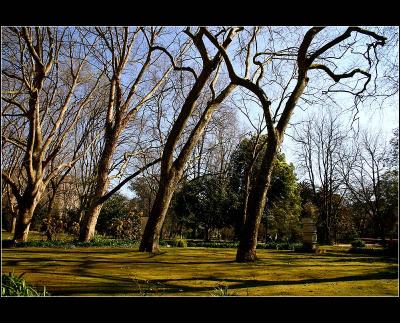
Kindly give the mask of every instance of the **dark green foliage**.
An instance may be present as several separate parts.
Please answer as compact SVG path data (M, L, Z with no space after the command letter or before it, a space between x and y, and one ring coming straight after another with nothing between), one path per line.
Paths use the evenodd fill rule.
M35 231L40 231L44 219L46 218L47 214L47 207L43 201L39 202L34 212L34 216L33 216L30 228L30 230Z
M399 174L397 169L393 169L388 171L384 173L380 182L380 185L382 200L380 211L384 228L384 230L389 236L394 238L398 236L398 195L398 179Z
M364 248L365 246L365 242L362 240L359 239L352 241L351 244L353 248Z
M237 248L240 242L235 242L213 241L191 241L187 241L187 247L214 248ZM266 249L287 250L296 250L302 247L302 243L278 242L269 242L267 243L258 243L257 249ZM172 244L174 247L173 243Z
M384 249L380 249L363 247L359 248L360 247L353 247L349 249L349 253L355 254L374 255L381 256L385 255L385 251Z
M266 228L265 236L265 240L272 236L278 239L287 239L295 241L300 239L300 225L299 216L301 211L300 198L300 192L296 180L294 165L286 163L284 154L279 152L274 163L274 168L272 173L270 187L267 194L267 202L263 219L263 223ZM231 202L231 213L235 220L236 224L236 229L240 232L241 219L243 215L243 205L245 198L245 183L246 174L253 162L252 154L252 150L255 144L255 137L243 139L232 155L230 162L229 184L231 192L230 196L234 197ZM250 187L254 182L260 170L262 160L266 147L265 142L267 136L261 136L257 148L260 152L254 162L250 177Z
M133 208L129 199L121 194L116 194L109 198L105 203L100 213L96 228L98 233L117 238L118 239L127 239L137 241L141 238L141 227L139 214Z
M181 190L176 193L172 206L175 218L177 219L179 227L192 228L193 232L195 230L203 231L205 240L209 240L211 230L216 229L220 229L229 224L229 210L231 206L231 201L226 181L222 178L214 176L202 176L184 184Z
M48 294L44 286L42 293L38 291L33 287L28 285L22 277L24 273L19 276L15 276L14 274L11 273L7 274L2 274L1 288L2 290L1 295L4 296L49 296L49 292Z
M38 247L63 248L86 247L134 247L138 246L138 242L128 239L116 239L104 238L99 236L95 236L93 240L89 242L80 242L77 240L65 241L59 240L61 241L29 241L16 244L17 247Z

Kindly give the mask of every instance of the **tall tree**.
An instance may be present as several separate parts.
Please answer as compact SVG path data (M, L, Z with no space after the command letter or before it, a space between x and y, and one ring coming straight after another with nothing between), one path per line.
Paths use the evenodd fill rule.
M211 59L203 38L209 32L207 28L201 27L194 35L188 27L185 32L192 40L201 57L202 63L199 75L190 67L190 72L194 75L195 80L185 98L179 114L172 126L165 144L162 155L160 181L158 191L148 220L145 229L139 249L140 251L155 252L159 251L159 239L162 227L175 187L182 176L186 162L187 162L194 147L200 139L205 128L215 110L231 92L235 87L230 83L219 92L218 96L215 88L220 70L222 58L220 49ZM174 152L187 123L197 106L200 95L208 82L212 93L202 113L200 118L189 135L178 155L174 161ZM240 29L234 28L218 30L215 35L216 42L220 48L226 50L239 30ZM217 38L222 36L225 37L221 45Z
M109 95L106 101L106 115L104 129L104 142L93 177L95 177L93 194L88 201L87 209L81 220L79 241L90 241L94 236L97 220L104 202L124 184L158 161L151 161L136 172L123 180L119 185L109 192L110 178L110 171L113 159L121 134L127 126L137 115L142 106L152 98L170 71L170 67L163 71L153 84L147 87L141 86L144 82L148 83L153 62L152 56L156 39L162 28L150 28L149 32L142 28L136 28L132 29L127 27L121 28L97 28L92 32L100 38L103 51L96 50L94 54L108 80L108 86ZM147 40L147 49L134 48L135 44ZM128 81L123 77L125 72L130 72L133 77ZM138 61L137 66L129 66L132 60ZM138 72L135 75L132 69L137 68ZM138 51L135 58L133 50Z
M284 134L294 110L310 81L308 74L312 71L318 71L329 77L335 83L326 90L331 91L335 84L342 85L341 81L360 76L359 81L364 80L360 89L357 84L348 90L339 87L336 91L343 91L353 93L358 97L365 91L374 71L372 66L376 64L376 60L371 59L371 48L375 54L378 47L385 44L386 38L370 30L357 27L350 27L327 42L323 41L330 35L325 33L323 40L317 36L323 35L324 27L312 27L300 38L300 45L292 44L286 48L288 41L283 43L283 48L277 49L278 44L273 42L281 33L270 32L272 42L271 47L264 50L258 50L258 42L254 45L256 52L253 56L253 62L258 68L251 78L247 74L251 54L247 53L246 75L242 77L237 74L228 53L217 42L214 36L206 32L208 38L222 53L231 79L233 83L249 91L256 96L263 110L268 131L267 144L260 171L257 177L257 181L250 192L247 210L247 216L241 240L237 251L236 262L251 262L256 260L256 249L258 233L258 229L266 203L266 197L270 184L274 161L284 138ZM274 60L283 61L292 61L296 64L291 66L291 71L296 71L297 78L290 94L286 95L281 95L281 99L277 99L278 105L274 112L271 99L264 90L269 81L262 82L265 66ZM345 53L360 39L367 42L364 58L368 64L363 68L351 66L350 70L339 74L334 70L344 54L336 56L334 49L342 47ZM287 93L292 78L280 92ZM351 37L355 34L361 37L355 40ZM277 77L273 71L275 66L272 66L273 79ZM291 36L286 33L285 37L290 41ZM353 40L350 44L346 42L349 38ZM343 64L345 68L349 68L348 64ZM262 56L266 58L261 61Z
M83 37L77 37L77 32L75 28L43 28L39 27L31 28L25 27L19 28L13 27L4 30L3 37L5 48L5 54L2 58L2 73L4 82L14 81L15 86L13 91L7 91L2 98L4 104L3 118L6 112L6 122L22 122L25 126L25 131L18 137L14 136L20 133L3 136L3 140L13 145L15 149L21 149L24 155L22 164L27 181L20 187L6 170L2 170L2 178L10 186L18 204L18 215L13 239L18 242L27 240L30 226L34 211L44 191L51 180L56 176L74 165L80 156L71 153L72 158L57 161L56 165L50 166L63 149L75 148L65 144L69 141L80 116L98 83L98 79L90 74L90 69L87 64L88 48L95 45L96 39L88 40Z
M343 151L341 158L341 171L346 186L354 203L363 208L367 214L371 215L375 236L380 238L385 244L387 227L386 218L391 218L396 208L394 195L397 194L395 187L396 183L397 174L392 172L388 167L387 158L389 150L380 133L372 134L364 130L350 142L347 150Z
M332 108L327 110L322 107L320 114L311 116L303 125L300 129L296 129L296 141L300 147L298 156L299 164L304 170L313 192L313 201L318 207L319 215L317 221L317 236L319 244L331 244L336 230L335 225L338 221L339 214L346 191L339 170L340 152L343 148L343 144L346 138L347 134L342 127L339 113L334 114Z

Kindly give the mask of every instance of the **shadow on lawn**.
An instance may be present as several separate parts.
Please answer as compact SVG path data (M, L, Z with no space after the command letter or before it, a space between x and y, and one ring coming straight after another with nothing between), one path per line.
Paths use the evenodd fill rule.
M165 265L166 274L171 266L188 265L206 265L231 264L235 266L243 266L232 259L217 259L213 261L179 261L175 262L171 261L160 260L155 256L161 256L168 252L153 254L139 254L145 259L135 259L139 251L121 250L109 250L104 249L79 253L80 259L64 259L65 255L70 250L64 250L60 257L51 257L51 253L59 252L59 250L45 250L41 249L40 252L45 254L31 257L29 255L24 259L3 259L3 266L12 267L20 267L23 271L48 275L57 274L59 281L46 286L52 295L58 295L69 296L94 294L99 295L121 295L132 294L140 296L158 296L185 293L209 295L215 288L216 284L225 283L229 284L229 290L284 285L298 285L322 283L390 279L398 279L398 272L397 267L391 270L387 269L379 272L330 278L307 278L299 280L267 280L245 279L227 279L216 276L210 276L187 278L175 278L151 280L139 280L125 272L121 272L122 266L129 266L131 271L135 269L134 265ZM383 260L387 262L396 262L385 257L353 255L347 257L327 255L310 256L305 254L292 253L280 258L279 263L268 263L272 260L263 258L251 265L268 267L272 266L301 268L299 267L321 266L321 264L301 264L301 261L307 260L312 261L317 259L324 260L324 265L331 263L338 265L342 262L356 261L368 263ZM130 253L132 257L123 260L106 258L111 253ZM64 264L72 264L69 272L57 272L53 267L62 267ZM208 286L188 286L184 283L196 282L207 282ZM22 252L37 253L37 250L21 250ZM92 270L100 271L113 271L107 275ZM189 258L196 257L196 255L185 255ZM202 275L201 267L196 273ZM72 281L68 278L72 276ZM101 257L100 253L105 255Z
M168 294L176 294L188 292L192 293L211 292L215 289L215 286L208 287L204 286L199 287L177 284L174 282L185 281L214 281L216 285L219 283L234 283L229 285L230 290L238 289L284 285L297 285L334 282L357 281L369 280L392 279L397 278L397 273L392 271L379 272L363 275L356 275L331 278L317 278L298 280L268 281L269 280L252 280L224 279L213 276L189 279L167 279L143 281L121 277L86 274L85 277L94 277L112 280L110 282L98 284L88 284L84 291L81 286L61 286L54 291L52 291L52 295L61 295L65 296L94 294L101 295L115 295L136 294L142 297L145 290L145 296L168 296Z

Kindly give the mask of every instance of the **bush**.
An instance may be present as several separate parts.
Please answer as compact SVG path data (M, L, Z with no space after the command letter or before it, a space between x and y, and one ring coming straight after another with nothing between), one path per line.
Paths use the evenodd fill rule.
M365 243L364 241L360 239L357 239L353 241L352 240L351 244L353 248L363 248L365 247Z
M110 224L110 228L107 233L116 238L121 239L128 239L138 241L141 236L141 225L140 216L137 214L131 212L123 216L111 219Z
M172 246L176 247L180 247L185 248L188 246L186 239L181 237L175 237L172 242Z
M46 296L50 295L46 292L45 286L43 289L43 293L38 292L36 289L26 284L26 281L22 277L24 273L17 277L11 273L7 274L9 275L3 274L2 277L2 290L1 295L4 296Z
M44 218L41 223L40 232L46 234L49 240L59 240L60 238L61 233L67 228L67 222L65 218L61 215L60 214L56 214L49 218Z

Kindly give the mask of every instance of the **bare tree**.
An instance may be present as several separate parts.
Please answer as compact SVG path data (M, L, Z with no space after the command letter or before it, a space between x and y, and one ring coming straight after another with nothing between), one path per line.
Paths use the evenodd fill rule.
M106 200L126 183L159 160L153 160L126 178L110 191L107 193L110 183L110 172L117 167L112 165L114 154L121 138L121 134L137 115L139 110L152 98L164 81L172 68L167 68L151 83L149 72L153 64L152 56L157 37L161 32L163 28L151 28L147 31L143 28L110 28L96 28L94 32L101 40L101 50L95 50L96 61L101 67L109 81L108 88L109 96L106 102L106 112L104 134L104 142L95 171L94 191L80 224L79 241L90 241L94 236L96 223L103 204ZM123 74L129 71L133 77L127 81ZM147 48L143 49L142 42L147 42ZM150 84L143 87L143 83ZM128 157L125 153L125 162ZM124 162L118 164L124 166ZM138 72L134 73L136 67Z
M343 187L343 180L340 174L339 169L340 153L343 148L343 144L348 134L342 128L339 112L334 116L332 108L326 112L321 106L321 112L317 115L311 116L309 120L305 121L302 128L296 130L296 140L300 147L298 156L299 164L303 169L307 175L307 181L311 186L313 193L314 203L317 204L319 213L317 224L318 232L317 236L320 244L331 244L333 239L336 235L336 225L338 222L339 211L343 201L346 191Z
M342 151L341 158L341 170L344 182L350 194L350 198L359 205L364 207L364 212L371 215L374 225L375 235L381 238L382 242L385 243L385 227L383 210L383 205L385 202L383 187L383 179L384 175L388 170L386 157L388 150L380 133L370 134L365 130L355 136L349 144L347 149Z
M6 136L1 137L6 141L23 151L23 168L26 175L26 182L20 187L6 170L2 170L2 178L11 188L18 204L18 215L14 237L14 241L26 241L34 211L45 189L51 180L66 169L72 167L79 157L61 161L50 170L50 165L63 148L67 147L63 144L69 139L73 130L93 91L97 87L98 81L88 72L87 59L87 46L94 46L96 39L89 42L82 38L76 38L76 28L29 28L25 27L17 28L12 27L3 31L4 44L7 48L3 60L2 76L5 81L12 80L16 85L15 91L7 91L1 99L7 104L3 109L3 117L9 120L16 119L26 125L24 133L20 137Z
M357 27L350 27L326 43L325 38L329 35L325 34L323 39L317 37L325 29L322 27L312 27L300 38L300 46L295 45L277 50L273 42L271 48L264 51L257 50L257 41L255 45L256 52L253 56L253 62L258 68L251 79L249 75L250 53L246 53L247 60L245 77L238 76L228 54L216 41L215 37L209 33L205 33L210 41L221 50L231 79L233 83L253 93L259 101L262 107L268 131L267 144L260 172L257 177L257 181L250 192L246 221L236 257L237 262L250 262L256 260L256 250L258 229L266 203L266 196L270 182L274 159L283 140L284 134L294 110L307 85L310 80L308 74L312 70L325 73L334 82L327 92L337 91L354 94L357 99L366 89L371 80L374 62L371 58L371 49L375 49L385 44L386 38L372 31ZM269 62L274 61L292 61L296 64L291 66L296 70L297 79L288 97L283 96L274 112L271 100L263 88L268 86L268 82L261 83L265 68ZM367 37L362 40L368 39L366 52L361 53L369 64L365 69L353 67L347 72L337 73L335 69L342 56L328 56L333 52L332 49L344 44L354 34ZM340 82L361 76L356 83L347 88ZM272 31L269 38L274 40L279 34ZM346 44L345 51L349 50L354 46ZM290 35L286 33L286 37L290 40ZM258 59L265 57L263 61ZM335 85L340 85L336 89Z
M220 50L210 59L203 37L210 32L205 28L200 28L194 35L188 27L185 32L191 39L201 57L202 63L201 70L198 74L191 68L188 70L194 75L195 80L189 91L186 95L180 111L170 131L163 150L161 164L160 185L148 220L145 229L139 249L141 251L155 252L159 250L159 239L162 226L176 185L181 178L184 170L185 165L188 160L193 149L201 137L204 130L212 115L215 110L231 92L235 87L230 83L217 94L215 88L220 69L222 58ZM214 77L210 83L211 96L206 105L199 120L190 133L188 138L184 143L179 153L178 157L174 160L174 155L175 149L188 121L196 107L199 98L202 91L214 73ZM226 51L239 29L235 28L218 30L214 36L219 47ZM221 45L218 40L219 36L226 36Z

